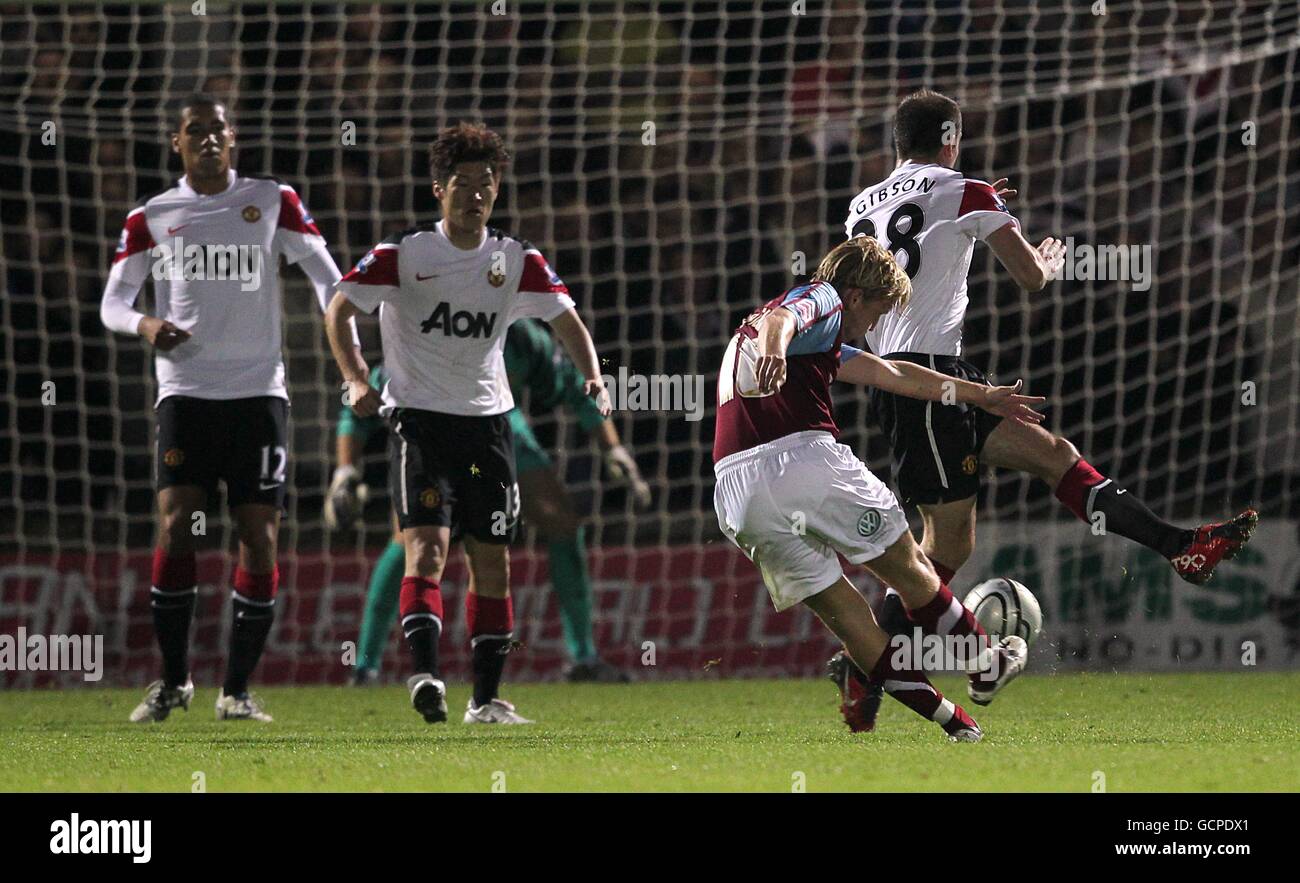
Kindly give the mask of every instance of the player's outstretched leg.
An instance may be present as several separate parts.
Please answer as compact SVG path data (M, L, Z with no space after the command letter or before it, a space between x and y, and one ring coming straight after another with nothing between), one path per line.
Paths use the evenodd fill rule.
M1157 517L1135 496L1098 472L1069 441L1038 427L1005 420L988 437L982 455L988 464L1016 469L1036 475L1055 489L1055 496L1081 520L1100 528L1099 533L1114 533L1145 545L1169 561L1181 578L1198 585L1208 582L1220 561L1234 558L1248 540L1258 522L1258 513L1249 508L1228 521L1206 524L1194 529L1181 528Z
M400 595L405 563L405 551L399 535L385 549L377 561L370 578L358 642L358 657L352 681L357 685L368 685L377 681L388 636L400 605Z
M931 683L923 671L910 667L911 653L896 653L889 645L889 637L876 622L870 606L847 579L841 576L831 587L803 601L845 645L849 655L867 672L866 679L923 717L939 724L953 741L979 741L983 735L976 722L959 706L947 699Z
M144 699L130 714L130 721L140 723L164 721L176 707L187 710L195 692L189 673L189 632L197 595L196 556L190 531L191 513L204 505L205 493L197 487L172 487L161 490L158 497L159 537L152 564L151 611L154 629L163 660L163 676L149 685Z
M953 649L966 651L959 661L968 673L968 694L978 704L988 704L993 697L1024 671L1029 650L1023 639L1016 636L1007 636L994 643L971 612L964 607L938 575L909 532L905 531L883 554L866 562L866 566L883 582L897 591L911 618L925 635L956 639Z
M464 717L464 723L526 724L534 722L519 715L512 704L498 697L506 659L513 646L513 614L512 599L508 593L509 577L508 546L479 542L467 536L465 543L470 573L469 587L466 596L466 621L471 643L473 678L473 692Z

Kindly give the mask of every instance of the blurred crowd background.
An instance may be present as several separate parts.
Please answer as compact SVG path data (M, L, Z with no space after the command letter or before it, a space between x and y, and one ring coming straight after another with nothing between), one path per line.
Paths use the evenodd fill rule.
M1297 5L1249 0L1109 3L1102 17L1083 3L1021 0L508 4L507 15L492 15L491 4L208 4L200 17L188 5L0 6L0 269L4 389L0 409L0 538L23 548L88 544L140 547L151 543L151 376L147 347L101 328L97 303L126 212L180 174L168 145L176 100L198 89L226 100L238 127L237 170L280 177L297 187L344 270L384 235L437 216L426 173L425 146L444 124L481 119L503 133L514 156L493 224L536 243L571 288L610 372L705 375L708 405L727 334L752 308L800 280L839 239L851 196L892 171L891 108L903 94L930 85L964 103L963 171L969 178L1008 178L1019 191L1011 206L1032 242L1050 234L1090 245L1150 245L1156 268L1148 292L1124 282L1058 282L1035 296L1020 292L981 247L972 268L965 356L1004 382L1023 376L1032 392L1050 396L1050 423L1164 514L1190 519L1247 499L1270 513L1296 514L1299 214ZM712 538L711 417L688 423L681 414L620 412L615 418L657 493L651 513L635 514L567 417L536 416L586 510L596 514L596 543L669 542ZM327 544L319 503L330 473L337 381L311 295L292 268L286 270L286 350L295 428L288 547ZM1005 475L987 489L984 512L1008 519L1056 517L1048 489ZM885 449L856 390L839 390L845 438L885 475ZM42 383L55 381L57 406L42 405ZM1254 383L1258 404L1243 404L1243 384ZM388 529L380 513L368 538L375 542Z

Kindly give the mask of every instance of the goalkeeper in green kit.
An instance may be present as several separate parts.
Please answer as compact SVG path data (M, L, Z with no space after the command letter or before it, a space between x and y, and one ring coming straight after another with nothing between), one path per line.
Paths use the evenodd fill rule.
M627 675L601 660L593 643L592 594L581 523L547 453L540 446L518 405L507 414L512 427L522 514L547 544L551 582L558 596L564 636L570 660L564 676L572 682L627 682ZM595 434L610 474L626 483L639 509L650 505L650 490L611 422L601 416L594 401L584 394L584 378L558 348L548 331L537 321L525 319L510 326L504 348L505 363L512 394L517 404L528 389L534 414L562 404L573 413L584 430ZM354 683L364 684L376 681L389 634L396 617L405 562L404 549L394 516L393 535L371 574L359 640ZM325 521L332 530L358 523L368 493L360 465L367 439L385 424L380 417L358 418L345 406L338 421L336 443L337 465L325 503ZM374 366L369 379L371 386L381 389L388 379L381 364Z

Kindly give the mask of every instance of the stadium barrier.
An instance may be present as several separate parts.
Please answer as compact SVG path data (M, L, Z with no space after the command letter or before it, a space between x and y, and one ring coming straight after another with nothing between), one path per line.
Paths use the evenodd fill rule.
M979 545L954 586L959 596L987 575L1012 575L1036 591L1044 610L1044 635L1035 648L1034 670L1150 671L1279 669L1296 666L1300 631L1283 623L1283 610L1296 605L1300 566L1293 522L1267 522L1237 561L1223 565L1210 587L1187 586L1156 556L1127 542L1086 536L1088 528L1070 523L1031 527L1006 522L982 525ZM817 676L834 643L807 610L775 614L751 564L729 545L709 544L640 550L592 551L597 643L606 659L633 672L638 679L676 678ZM14 650L20 627L27 636L99 635L103 638L102 685L141 684L155 677L158 665L148 606L150 551L126 554L0 557L0 633ZM256 681L266 684L344 683L351 671L347 642L356 641L369 566L363 558L302 554L282 563L280 610ZM557 604L548 584L546 557L522 548L513 555L516 635L523 644L507 669L509 679L530 680L556 677L565 662ZM229 625L228 558L212 550L199 558L200 593L191 657L196 683L215 683L222 668ZM465 679L469 664L463 617L464 567L455 555L443 583L446 614L443 660L447 677ZM0 652L0 683L10 687L84 684L81 671L33 671ZM406 668L399 636L394 626L385 662L385 676L394 679ZM856 570L854 580L873 599L880 589L866 573Z

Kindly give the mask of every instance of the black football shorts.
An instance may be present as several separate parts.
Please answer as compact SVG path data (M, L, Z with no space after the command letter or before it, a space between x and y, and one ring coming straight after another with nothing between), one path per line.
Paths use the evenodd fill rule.
M283 508L286 488L288 402L283 398L268 396L227 400L203 399L177 395L166 398L157 405L156 482L158 489L176 486L198 486L213 497L219 480L225 482L229 507L259 503Z
M468 535L483 543L506 544L514 537L520 510L511 427L506 414L487 416L461 416L401 407L390 416L389 465L390 492L401 527L450 526L453 539Z
M893 394L873 387L870 391L870 409L874 420L887 437L892 449L892 477L901 502L907 506L951 502L975 496L980 488L980 456L985 442L1002 418L970 404L947 405ZM952 377L990 386L985 373L957 357L916 353L900 352L882 358L912 362Z

